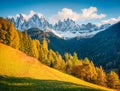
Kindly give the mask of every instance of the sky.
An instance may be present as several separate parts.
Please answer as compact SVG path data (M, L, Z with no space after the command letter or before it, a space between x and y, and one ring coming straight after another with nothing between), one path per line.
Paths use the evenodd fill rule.
M112 22L119 21L120 19L120 0L1 0L0 3L0 17L4 17L4 18L8 16L16 16L16 14L18 14L22 13L26 15L26 16L30 14L31 13L35 13L35 12L40 14L44 16L48 21L54 24L55 23L59 21L59 20L63 20L69 18L79 23L85 23L89 22L98 23Z

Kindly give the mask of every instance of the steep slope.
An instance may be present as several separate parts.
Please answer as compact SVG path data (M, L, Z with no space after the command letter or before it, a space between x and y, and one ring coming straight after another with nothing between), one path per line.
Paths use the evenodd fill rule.
M31 28L27 30L27 32L32 39L39 39L41 42L44 38L44 32L41 30L37 28Z
M54 80L61 81L70 82L81 85L86 86L90 88L94 88L104 90L110 91L114 91L114 90L103 87L96 85L83 81L79 79L66 74L58 71L54 69L48 67L42 64L37 60L31 57L26 56L25 54L17 50L5 45L1 44L0 45L0 75L5 75L15 77L28 77L35 78L43 80Z
M119 22L115 24L110 27L104 31L101 32L95 35L94 37L90 38L86 38L84 39L80 37L75 37L77 38L67 40L61 39L54 37L50 36L48 37L49 41L49 49L54 49L52 50L57 51L61 54L64 55L65 52L72 53L77 52L78 56L78 57L83 59L83 58L87 57L95 63L95 65L99 66L102 65L106 71L112 70L112 69L116 70L119 74L120 76L120 67L119 63L120 65L119 59L120 61L120 46L119 48L120 44L120 22ZM36 34L36 35L40 36L41 35ZM30 37L34 38L34 36L32 36ZM40 40L40 38L35 38L38 39ZM34 34L35 33L31 34L34 35Z
M70 40L67 40L66 43L64 43L67 49L62 52L59 53L64 53L64 51L66 51L70 53L77 52L78 56L78 57L83 59L83 58L87 57L95 63L95 65L99 66L102 65L106 71L112 70L112 69L117 71L119 74L120 76L120 60L119 62L120 58L120 22L119 22L115 24L110 27L104 31L101 32L95 35L94 37L90 38L83 39L79 38L75 38ZM57 50L58 49L54 50L57 51Z
M49 46L48 45L49 49L51 49L56 50L61 53L63 52L64 53L62 50L66 50L65 43L67 42L65 40L55 35L54 33L50 32L44 32L41 30L37 28L30 28L32 29L28 29L27 31L29 35L32 39L36 39L40 40L41 44L44 38L44 36L45 36L48 42L48 44Z
M79 57L83 57L81 58L87 57L92 60L93 60L96 65L102 65L107 71L113 69L117 70L116 69L116 68L120 70L120 66L119 63L120 65L119 59L120 61L120 22L119 22L115 24L104 31L99 33L92 38L88 39L82 39L78 41L75 44L74 42L74 46L76 46L74 50L78 53Z

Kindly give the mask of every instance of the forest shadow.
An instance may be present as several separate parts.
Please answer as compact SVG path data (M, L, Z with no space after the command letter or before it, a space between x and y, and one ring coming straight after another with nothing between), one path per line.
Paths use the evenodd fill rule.
M101 91L98 89L93 89L86 86L76 84L68 82L53 80L41 80L29 78L20 78L14 77L0 76L0 91Z

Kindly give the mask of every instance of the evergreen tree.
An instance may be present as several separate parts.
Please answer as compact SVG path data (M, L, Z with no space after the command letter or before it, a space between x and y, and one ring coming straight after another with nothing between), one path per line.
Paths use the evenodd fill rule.
M41 46L41 45L39 41L40 40L35 40L36 49L38 49L35 51L38 51L37 57L38 55L37 59L39 59L40 51L39 53Z
M110 71L107 76L107 83L108 87L113 88L120 88L119 76L113 71Z
M65 69L68 74L71 74L73 64L72 59L73 61L73 56L71 54L65 53L64 57L65 57L66 66Z
M44 62L44 52L41 46L40 45L39 54L39 58L38 58L43 64Z
M6 37L7 31L6 31L1 28L0 29L0 42L4 44L8 44L8 40L7 42Z
M65 64L64 60L63 60L61 55L57 52L56 55L54 63L54 68L58 69L59 70L64 71L65 69Z
M14 27L14 24L11 22L7 22L9 21L2 18L0 18L0 42L8 45L17 49L19 49L19 37L17 31Z
M39 53L37 47L37 40L32 40L32 53L33 55L32 56L36 58L37 59L38 59Z
M52 67L53 67L53 59L54 61L52 54L53 52L50 48L48 55L48 59L50 63L49 66Z
M28 36L27 31L26 29L23 33L23 39L22 37L23 41L24 49L24 53L25 53L30 56L33 56L32 47L33 43L32 45L32 39Z
M89 82L96 83L97 78L98 74L97 73L93 62L91 60L90 64L91 68L91 73L92 71L91 76L91 81Z
M106 86L106 82L107 82L106 78L106 74L101 66L100 67L99 69L98 67L96 68L97 74L98 74L96 83L99 85Z
M14 24L10 22L10 25L8 31L9 40L10 42L9 43L11 44L8 44L14 48L19 49L19 36L17 32L17 30L15 30Z
M72 68L73 64L72 64L71 60L67 60L66 63L66 68L65 69L68 74L71 74L72 72Z
M72 68L71 74L79 78L84 80L85 74L85 72L83 71L85 71L83 67L85 66L81 65L74 65Z
M44 38L43 42L39 49L40 49L39 52L39 60L43 63L49 66L50 66L50 62L48 58L49 54L48 45L46 39Z
M91 77L92 74L90 62L88 58L86 58L83 60L83 64L82 71L84 75L84 80L89 81L92 79L92 75Z
M66 53L65 52L64 57L66 63L70 58L69 59L69 55L70 54Z
M8 32L9 22L7 20L0 17L0 42L7 45L10 44L9 41L10 43L9 38Z
M23 34L19 31L18 30L19 40L19 50L23 52L24 52L24 47Z
M78 64L79 60L78 62L78 57L76 53L74 51L72 62L73 62L73 66L74 65Z
M48 44L46 38L44 38L43 43L43 48L47 50L48 50Z
M96 76L96 72L93 62L90 62L88 58L86 58L82 61L83 60L79 61L79 64L73 66L72 70L72 74L78 77L79 78L80 78L87 81L91 82L95 83L93 82L97 79Z

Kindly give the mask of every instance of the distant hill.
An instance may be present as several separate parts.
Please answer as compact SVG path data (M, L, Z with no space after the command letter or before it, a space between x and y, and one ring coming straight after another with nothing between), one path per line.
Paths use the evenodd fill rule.
M44 82L45 81L47 81L46 86L44 85L43 87L49 91L49 89L47 89L48 80L51 80L51 83L49 85L53 86L54 89L57 85L58 87L59 82L56 81L62 81L62 87L66 87L65 82L70 82L72 87L68 87L68 89L72 88L77 89L79 88L79 90L82 89L82 91L90 90L92 91L92 89L95 90L95 89L98 90L115 91L114 90L103 87L89 83L74 77L58 71L49 67L46 66L42 64L37 60L31 57L27 56L23 53L19 51L8 46L4 45L0 43L0 76L4 76L5 77L0 77L0 90L7 91L5 89L8 91L13 90L11 89L15 88L14 91L20 91L20 89L24 88L24 90L22 91L31 90L29 91L34 91L34 89L39 90L36 88L43 89L41 86L41 88L39 87L41 83L42 82L42 84L45 84ZM14 78L17 77L29 77L29 79L25 78ZM57 89L65 89L63 88L57 87L59 88ZM52 81L54 81L54 84L52 84ZM11 78L9 80L9 77L13 77ZM18 88L21 86L22 86L22 88ZM48 86L51 90L52 88L49 87L50 86ZM36 83L39 83L37 86ZM78 84L77 86L74 84ZM9 89L6 88L11 88ZM37 80L38 78L39 80ZM39 81L41 80L43 81ZM73 86L72 84L73 82ZM2 89L3 87L4 89ZM5 87L6 86L8 87ZM29 89L30 88L32 89Z
M27 31L29 35L32 39L39 39L41 42L44 38L44 32L41 30L37 28L31 28L27 30Z
M48 42L49 47L48 45L49 49L52 49L57 51L61 53L63 52L66 53L64 52L66 49L65 50L66 46L65 48L66 41L67 40L65 40L61 38L60 38L53 33L51 32L44 32L41 30L37 28L31 28L27 30L27 31L29 35L32 39L36 39L40 40L41 44L44 38L44 36L45 36Z

